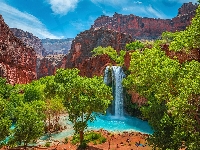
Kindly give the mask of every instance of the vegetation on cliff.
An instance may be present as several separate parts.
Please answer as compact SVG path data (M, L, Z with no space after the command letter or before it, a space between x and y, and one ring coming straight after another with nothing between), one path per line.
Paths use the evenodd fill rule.
M199 50L199 32L200 26L199 22L200 18L200 5L197 10L196 15L192 21L192 24L184 31L173 33L167 32L163 33L163 39L153 43L152 48L145 48L142 50L137 50L131 54L130 70L130 74L123 82L124 86L131 91L135 91L148 100L147 102L141 109L143 116L147 118L154 131L154 133L150 136L149 141L153 146L162 149L175 149L186 148L191 150L195 150L199 148L200 142L200 93L199 89L200 83L200 63L194 60L181 63L175 58L171 60L162 49L162 45L167 43L170 44L169 49L177 51L189 51L193 49Z
M91 51L94 53L93 56L97 56L99 55L106 54L114 61L119 65L122 66L124 63L124 57L126 53L126 51L122 50L119 51L119 54L114 48L110 47L112 46L104 47L99 46L95 48Z

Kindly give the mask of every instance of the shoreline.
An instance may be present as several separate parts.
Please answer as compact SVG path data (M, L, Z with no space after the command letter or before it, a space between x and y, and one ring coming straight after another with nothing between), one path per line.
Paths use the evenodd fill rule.
M89 150L109 150L107 149L114 150L150 150L153 148L152 147L148 145L147 139L149 136L149 134L143 134L140 132L130 132L126 131L122 132L110 132L106 130L102 129L98 130L89 130L95 132L100 133L107 139L105 143L98 144L90 142L88 145L86 149ZM72 139L72 136L68 137L68 143L63 143L65 142L64 139L60 140L61 141L56 140L50 141L43 141L45 145L46 142L50 142L50 147L46 147L43 145L39 145L31 147L26 148L28 149L35 150L76 150L78 147L78 145L73 145L70 140ZM12 150L17 150L21 148L17 147L19 148L12 148ZM4 150L3 148L0 150Z

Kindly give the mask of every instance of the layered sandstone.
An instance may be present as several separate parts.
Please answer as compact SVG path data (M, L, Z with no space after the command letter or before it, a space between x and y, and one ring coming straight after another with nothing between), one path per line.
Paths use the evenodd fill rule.
M170 31L172 32L184 30L191 22L192 18L194 17L196 8L197 8L197 4L193 5L190 1L190 3L186 3L182 5L182 6L179 10L177 16L171 19L170 19L149 18L136 16L132 14L130 15L124 15L115 13L112 17L106 16L102 16L98 18L95 21L93 26L91 27L96 28L103 27L121 32L131 34L133 38L138 39L155 39L159 37L164 31Z
M39 78L51 75L54 75L56 71L56 70L60 68L62 64L61 65L62 61L62 60L64 56L65 55L60 54L56 54L58 55L48 55L44 57L40 58L37 59L37 76L38 80Z
M21 40L14 36L14 35L7 25L4 21L2 16L0 14L0 76L6 78L8 82L8 83L12 84L19 83L27 83L35 79L36 79L36 54L33 48L27 47L24 44Z
M13 32L14 36L15 36L22 40L22 41L26 46L31 47L34 49L38 57L40 57L44 55L45 54L45 50L42 44L42 41L37 37L32 34L33 33L26 32L20 29L14 28L9 29Z
M105 65L109 63L115 63L106 56L96 57L90 58L92 57L92 53L91 51L95 48L99 46L105 47L110 46L112 47L119 52L121 49L125 49L126 42L127 43L129 43L133 41L132 37L130 35L111 30L105 29L106 28L101 28L95 29L91 28L90 30L87 30L78 34L76 38L73 41L71 47L70 53L63 58L62 63L62 68L72 68L76 67L77 68L81 71L80 74L83 75L90 77L94 75L98 75L102 74L102 69L104 69Z

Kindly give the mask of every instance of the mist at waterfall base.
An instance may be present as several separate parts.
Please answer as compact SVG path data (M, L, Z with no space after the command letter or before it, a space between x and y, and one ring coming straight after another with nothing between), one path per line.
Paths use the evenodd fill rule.
M135 117L132 117L126 114L125 113L123 109L123 103L124 99L122 82L123 78L125 78L125 75L122 68L119 66L114 66L110 67L106 67L104 76L104 80L105 84L110 85L112 85L113 95L114 99L112 103L111 107L108 108L106 115L102 115L98 116L94 122L88 122L88 129L102 129L100 128L110 131L135 131L145 133L152 134L153 132L151 128L148 123L148 122L142 120Z

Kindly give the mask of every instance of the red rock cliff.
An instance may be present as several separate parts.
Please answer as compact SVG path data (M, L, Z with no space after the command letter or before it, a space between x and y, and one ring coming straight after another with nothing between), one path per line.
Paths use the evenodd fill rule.
M98 75L102 74L102 70L105 65L109 63L115 63L106 56L102 57L104 56L90 58L92 55L91 51L95 48L99 46L105 47L110 46L114 48L114 49L118 51L125 48L126 43L129 43L133 41L133 39L130 35L111 30L109 30L104 28L100 28L98 29L93 29L87 30L81 33L73 40L70 52L68 55L66 55L62 61L62 65L59 67L66 68L73 68L75 67L81 70L81 75L86 75L90 77L94 75Z
M179 10L177 16L171 19L160 19L141 17L133 15L123 15L115 13L112 17L106 16L102 16L97 19L94 23L93 28L103 27L121 32L131 34L133 38L140 39L155 39L159 37L164 31L170 31L172 32L184 30L190 23L192 18L194 17L196 8L197 8L197 4L193 5L190 1L190 3L186 3L182 5L182 6Z
M0 16L0 76L6 78L7 78L8 83L14 84L17 83L27 83L35 79L36 79L36 54L34 50L32 48L26 47L22 41L13 35L12 31L10 30L8 26L4 21L1 15Z
M61 63L62 58L63 60L64 55L60 54L56 54L58 55L48 55L44 57L41 57L37 59L37 76L38 80L39 78L51 75L54 75L56 71L56 70L60 68L62 64Z
M32 34L33 33L26 32L20 29L15 28L11 28L9 29L13 32L14 36L15 36L21 40L26 45L33 48L35 51L37 56L41 56L44 55L45 51L44 47L43 49L42 41L37 37Z

